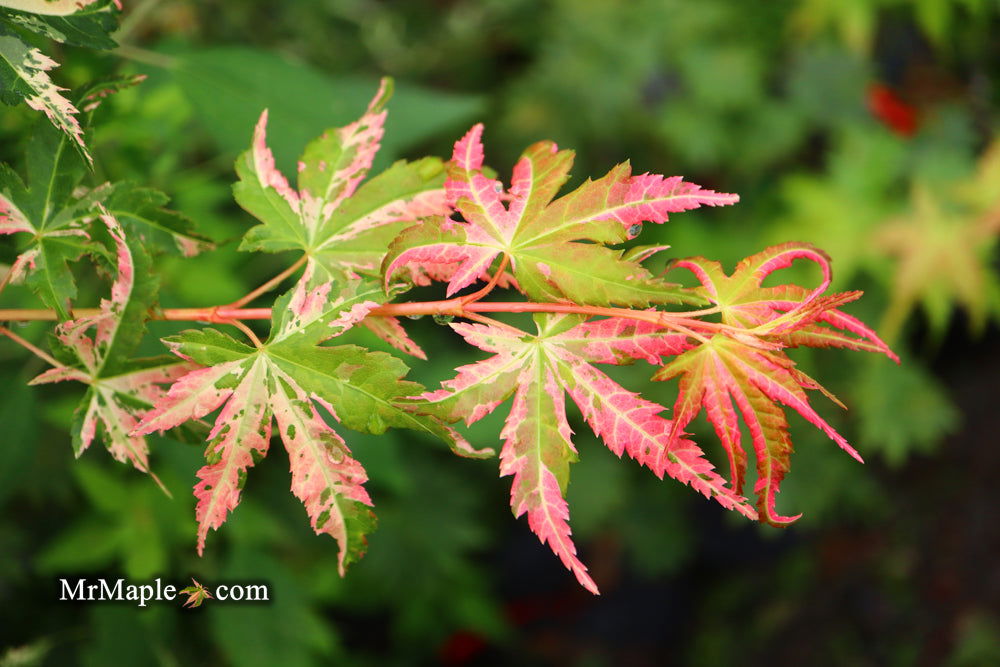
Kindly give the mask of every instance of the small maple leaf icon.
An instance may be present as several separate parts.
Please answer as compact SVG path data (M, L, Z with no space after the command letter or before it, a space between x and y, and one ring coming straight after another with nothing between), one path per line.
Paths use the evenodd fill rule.
M194 585L187 587L178 592L188 595L188 599L183 606L192 608L200 606L205 599L212 599L213 597L204 586L192 577L192 581Z

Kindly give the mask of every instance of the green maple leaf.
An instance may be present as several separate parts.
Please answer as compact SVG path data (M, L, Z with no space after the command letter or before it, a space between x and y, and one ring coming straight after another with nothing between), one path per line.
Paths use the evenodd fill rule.
M155 189L126 182L112 184L108 183L96 188L86 195L86 201L101 202L106 209L123 223L131 236L137 236L148 246L152 245L159 249L178 251L186 257L191 257L203 251L214 249L214 244L196 231L193 221L178 212L164 207L170 201L167 195Z
M118 27L117 15L121 8L119 0L15 0L0 8L0 21L4 21L61 43L103 50L115 48L118 44L109 36Z
M78 109L61 94L64 90L53 83L47 73L58 65L55 61L24 42L11 26L39 34L63 43L107 50L117 45L109 35L117 26L117 14L121 9L119 0L17 0L0 7L0 101L12 105L23 100L30 108L43 112L53 125L68 138L81 157L91 166L93 161L83 139L83 130L77 117Z
M406 227L426 216L450 212L443 191L444 172L440 159L426 158L413 162L398 161L380 175L362 183L380 146L386 114L384 107L392 92L392 81L386 77L362 117L345 127L330 129L307 146L299 162L298 187L292 189L284 175L275 168L273 156L266 143L267 110L263 112L254 132L251 148L238 158L235 168L240 179L234 186L234 196L239 204L262 223L249 229L240 246L240 250L274 252L297 250L307 254L307 266L316 284L333 281L345 284L360 277L377 278L389 243ZM419 358L427 358L395 318L371 316L364 325L394 347Z
M283 175L275 169L272 153L266 144L267 111L263 112L255 130L251 148L237 159L236 169L240 179L233 188L237 203L262 222L247 232L240 249L273 252L300 250L307 254L318 277L343 280L361 275L376 276L389 242L405 227L411 225L421 217L448 212L443 190L444 175L440 160L428 157L415 162L399 161L377 177L361 185L380 146L386 114L384 106L391 94L391 80L383 79L381 87L360 119L345 127L330 129L307 146L299 162L298 189L293 189Z
M27 161L28 187L14 171L4 164L0 166L0 234L27 233L32 238L12 265L11 272L14 279L25 280L48 307L55 309L61 320L69 319L69 303L76 294L76 287L69 265L86 252L101 254L102 250L91 238L87 228L92 209L79 210L73 203L71 192L78 183L84 171L79 157L69 149L66 141L52 129L40 127L29 144Z
M24 234L29 236L11 267L9 281L24 281L61 320L69 320L71 302L78 292L70 266L86 253L103 258L113 267L116 262L95 238L91 222L103 213L110 213L129 228L129 237L139 235L155 242L168 234L186 255L208 247L208 241L193 231L190 220L163 207L168 198L156 190L125 184L106 184L90 190L79 187L87 168L79 154L70 149L72 141L52 128L40 126L34 132L27 148L26 171L27 183L6 164L0 164L0 235ZM106 96L142 81L144 76L119 77L96 83L84 89L81 99L87 112L92 112Z

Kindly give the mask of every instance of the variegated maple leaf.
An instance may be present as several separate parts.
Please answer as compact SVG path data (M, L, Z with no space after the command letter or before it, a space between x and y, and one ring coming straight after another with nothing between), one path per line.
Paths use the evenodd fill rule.
M344 127L329 130L308 145L299 161L298 188L292 188L283 174L276 169L273 156L266 143L267 110L263 112L255 129L251 148L240 156L236 164L239 181L233 188L238 203L262 222L246 233L240 249L274 252L300 250L306 252L318 275L342 279L363 275L376 276L388 244L401 229L425 216L449 212L443 189L444 174L440 159L428 158L410 163L400 161L359 188L380 146L386 114L384 107L391 94L391 79L385 78L362 118Z
M186 257L192 257L204 251L214 249L214 245L209 239L198 233L192 220L183 214L165 207L169 200L167 195L153 188L142 187L130 182L106 183L84 194L81 198L85 202L99 202L122 222L129 234L142 240L144 246L159 250L179 252Z
M633 176L628 162L617 166L601 179L584 183L578 189L552 201L567 179L574 155L570 150L559 151L553 142L538 142L527 149L515 165L510 188L505 191L502 183L487 176L483 169L482 124L478 124L456 143L445 186L448 202L454 205L465 221L433 217L402 233L393 243L382 267L386 283L400 270L429 265L454 265L447 275L449 296L481 278L501 254L508 258L519 289L536 301L571 301L579 304L644 306L692 300L678 287L654 278L635 258L623 257L623 251L606 247L636 237L644 221L664 223L670 214L707 205L723 205L738 202L738 196L706 190L678 178L647 174Z
M77 149L92 165L92 159L83 139L83 130L77 117L78 109L61 94L67 89L54 85L47 73L59 64L37 49L25 44L18 36L5 30L0 23L0 100L8 104L14 104L23 99L28 106L37 111L42 111L53 125L70 138Z
M239 249L275 252L290 250L305 251L317 281L349 280L362 276L376 277L389 243L403 229L423 217L451 212L443 190L444 174L440 159L426 158L413 162L400 161L359 188L380 146L386 114L384 106L391 94L392 80L385 78L365 113L358 120L342 128L331 129L309 144L300 158L297 189L292 188L283 174L276 169L273 156L266 143L267 110L262 114L254 132L251 148L239 157L235 167L241 180L233 186L237 203L262 222L248 231ZM371 318L368 328L401 350L422 358L424 352L408 337L398 321L391 318Z
M858 320L838 310L837 306L857 298L860 292L822 296L830 281L829 261L825 254L808 244L788 243L767 249L740 262L731 276L726 274L719 263L701 258L681 259L674 266L691 270L701 282L705 296L719 308L724 329L686 350L654 374L655 381L680 377L680 392L673 409L673 422L664 451L682 436L684 428L704 409L729 457L733 489L741 493L746 465L739 425L740 416L750 432L757 464L758 509L763 521L780 526L799 518L779 515L775 509L775 497L788 468L792 445L782 404L797 411L860 462L859 454L809 405L806 390L818 389L834 400L816 381L797 369L782 349L795 346L836 347L883 353L898 362L898 358L878 336ZM786 268L797 258L812 260L822 268L823 279L817 289L809 290L796 285L762 286L762 281L775 270Z
M472 345L494 354L485 360L459 368L456 378L443 383L443 389L423 394L413 403L417 410L430 408L452 421L464 420L468 424L480 420L513 394L513 402L502 433L501 475L513 475L511 503L515 517L527 513L529 526L589 591L599 592L578 557L570 536L568 507L563 495L569 479L569 464L578 458L565 412L564 394L568 393L595 434L619 457L624 452L661 476L665 473L749 517L757 515L746 500L727 486L692 441L677 438L667 444L672 422L659 415L665 409L620 386L592 363L630 363L638 358L658 364L661 356L676 354L690 347L684 335L668 334L652 324L614 318L587 322L582 316L537 315L538 334L530 335L509 327L457 324L450 325Z
M275 303L271 337L259 348L250 347L216 330L189 331L164 341L180 357L204 366L179 378L136 428L138 435L169 429L222 408L208 437L205 466L197 473L200 481L196 486L199 554L203 551L208 529L218 529L238 504L248 470L267 454L273 422L290 458L293 493L304 503L315 532L329 534L339 542L339 572L364 554L367 535L375 526L371 500L363 485L367 476L340 435L322 418L319 408L348 428L378 434L390 427L410 428L447 440L458 452L475 457L492 453L475 451L456 432L433 415L414 415L395 405L397 399L423 389L420 385L402 380L408 369L397 358L350 345L322 347L316 343L338 335L359 322L386 297L379 284L355 281L334 298L329 295L330 282L312 288L311 266L293 290Z
M22 248L12 267L12 277L23 281L38 294L46 306L54 309L61 320L69 319L69 304L76 294L76 286L69 265L87 251L99 255L102 251L100 245L91 239L87 223L94 217L92 208L78 209L70 193L79 181L82 171L71 164L79 159L73 152L65 149L65 141L53 130L41 126L29 142L27 168L30 188L7 164L0 164L0 235L28 234L30 238L27 247Z
M164 208L167 197L158 191L125 183L102 185L92 189L78 187L86 169L80 156L69 148L69 139L43 124L34 131L27 147L27 184L7 164L0 164L0 236L13 236L23 242L8 278L10 282L23 282L37 294L46 306L55 310L60 320L69 320L71 302L77 291L70 265L85 254L104 257L112 267L115 259L92 236L91 224L101 212L113 214L126 228L129 238L139 236L159 246L164 239L188 255L211 246L208 240L197 234L188 218ZM83 91L83 99L91 112L107 95L138 83L143 77L122 77L92 85Z
M170 358L131 360L127 356L136 347L142 334L143 324L154 295L155 283L148 273L148 263L139 249L130 247L125 238L124 231L115 217L105 212L99 215L116 247L117 274L111 290L111 298L102 300L99 314L62 322L56 329L54 347L56 352L68 365L50 369L32 380L31 385L76 379L89 387L76 413L73 429L73 442L76 455L80 456L89 446L99 432L106 446L116 460L130 462L140 470L149 473L148 447L144 437L131 434L142 415L165 395L165 386L192 369L192 365Z
M62 95L65 89L54 85L47 73L59 65L39 50L25 43L10 25L39 34L59 42L99 49L113 48L117 45L110 35L117 27L117 14L122 8L117 0L5 0L0 7L0 101L11 105L23 100L34 110L43 112L52 124L71 140L74 147L91 166L94 162L83 140L83 130L77 116L78 108Z
M122 8L120 0L4 0L0 6L0 19L61 43L98 49L112 49L118 45L110 35L117 27L117 16Z

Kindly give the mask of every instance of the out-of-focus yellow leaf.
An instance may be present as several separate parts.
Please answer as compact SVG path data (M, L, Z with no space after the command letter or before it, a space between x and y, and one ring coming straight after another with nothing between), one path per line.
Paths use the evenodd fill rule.
M875 232L873 240L877 250L896 258L890 305L881 330L888 341L893 339L914 307L919 303L928 315L932 328L939 332L943 329L954 306L961 305L967 310L974 328L981 328L992 311L996 311L1000 279L991 263L1000 227L1000 141L996 141L981 157L975 177L968 181L943 187L917 181L912 188L910 214L888 220Z

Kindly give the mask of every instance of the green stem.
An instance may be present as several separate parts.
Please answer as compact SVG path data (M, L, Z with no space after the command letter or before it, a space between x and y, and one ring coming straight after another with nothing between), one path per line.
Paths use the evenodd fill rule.
M145 0L132 7L129 12L125 15L120 24L119 29L115 32L114 37L119 44L125 44L133 31L136 29L152 10L159 6L161 0Z
M111 52L116 55L133 61L166 69L172 69L176 67L178 60L177 58L153 51L129 45L122 45Z

